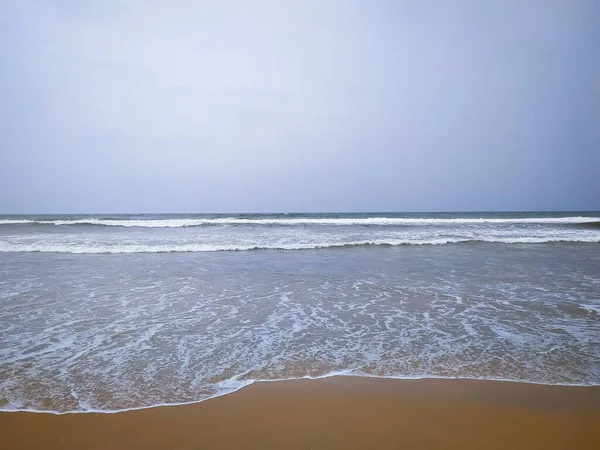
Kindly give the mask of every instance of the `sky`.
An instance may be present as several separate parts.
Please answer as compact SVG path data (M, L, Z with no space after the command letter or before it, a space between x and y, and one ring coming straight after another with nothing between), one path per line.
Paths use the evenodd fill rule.
M593 0L404 1L400 0L205 1L187 0L2 0L0 10L0 213L239 212L553 210L600 210L600 2Z

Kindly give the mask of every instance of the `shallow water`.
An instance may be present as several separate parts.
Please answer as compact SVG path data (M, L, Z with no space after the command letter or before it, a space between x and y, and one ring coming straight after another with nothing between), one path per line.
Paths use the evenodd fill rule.
M600 255L598 214L526 214L432 215L152 216L0 217L0 406L4 409L30 409L54 411L117 410L161 404L196 401L229 392L253 380L324 376L335 373L407 378L432 376L505 379L554 384L600 385ZM259 249L248 251L224 251L226 246Z

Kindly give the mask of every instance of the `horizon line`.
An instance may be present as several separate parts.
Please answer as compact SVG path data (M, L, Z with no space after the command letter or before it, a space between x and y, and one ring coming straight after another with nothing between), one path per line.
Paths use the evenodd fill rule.
M247 211L243 212L75 212L57 212L35 213L0 213L0 216L41 216L64 215L274 215L329 214L445 214L452 213L456 214L493 213L600 213L600 210L575 209L559 210L524 210L433 210L411 211L396 211L386 210L372 211L291 211L251 212Z

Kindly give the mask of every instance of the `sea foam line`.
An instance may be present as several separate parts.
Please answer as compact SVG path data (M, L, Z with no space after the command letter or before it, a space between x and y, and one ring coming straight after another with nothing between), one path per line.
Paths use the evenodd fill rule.
M318 225L341 226L364 225L396 226L403 225L452 225L463 224L467 225L486 224L579 224L600 222L600 217L594 217L572 216L574 217L516 218L398 218L382 217L360 218L270 218L252 219L229 217L231 218L181 219L130 219L126 220L114 219L102 219L48 220L18 219L6 219L0 220L0 225L24 225L31 224L60 226L65 225L88 225L122 227L169 228L220 225L277 225L284 226L307 225Z
M315 380L339 377L371 378L393 380L426 380L430 379L441 380L463 380L482 381L501 382L550 386L581 387L589 387L600 386L600 382L596 384L576 383L554 383L525 379L488 377L444 376L426 374L409 376L397 375L376 375L367 373L354 369L349 369L342 371L334 371L318 376L307 375L287 378L239 380L248 372L236 375L226 380L221 381L216 385L229 386L228 390L224 389L204 398L183 402L159 403L149 405L118 409L106 409L90 408L83 410L60 411L48 410L40 410L33 408L0 408L0 413L23 412L58 415L77 414L112 414L163 407L169 407L191 405L234 393L245 387L258 383L266 383L305 380Z
M600 243L600 235L567 238L545 237L513 237L507 238L495 237L475 239L463 238L444 238L424 240L412 239L391 239L369 240L342 242L323 242L284 244L275 243L269 244L240 245L232 244L228 245L208 244L162 244L150 245L144 244L110 245L101 244L95 245L39 243L25 244L4 242L0 242L0 252L49 253L95 254L144 253L185 253L208 252L266 250L284 250L288 251L299 250L327 249L378 246L390 247L420 245L439 245L481 243L525 244L560 243Z

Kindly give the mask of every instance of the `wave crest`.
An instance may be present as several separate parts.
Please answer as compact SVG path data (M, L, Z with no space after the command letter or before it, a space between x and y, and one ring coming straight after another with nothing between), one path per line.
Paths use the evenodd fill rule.
M583 237L564 239L537 237L512 237L508 238L458 239L449 238L427 239L387 239L341 242L325 242L282 244L275 243L271 244L238 245L198 244L158 244L154 245L138 244L112 245L89 245L46 243L19 244L15 243L0 243L0 252L22 252L92 254L115 253L167 253L237 251L264 250L287 250L285 251L345 248L376 246L386 246L390 247L418 245L438 245L482 243L523 244L561 243L600 243L600 237Z
M508 224L591 224L600 222L597 217L572 216L574 217L512 218L403 218L391 217L345 218L262 218L253 219L231 217L219 218L185 219L99 219L93 218L65 220L11 219L0 220L0 225L52 225L56 226L67 225L88 225L122 227L162 228L174 228L219 225L277 225L281 226L312 225L346 226L367 225L393 226L404 225L449 225Z

